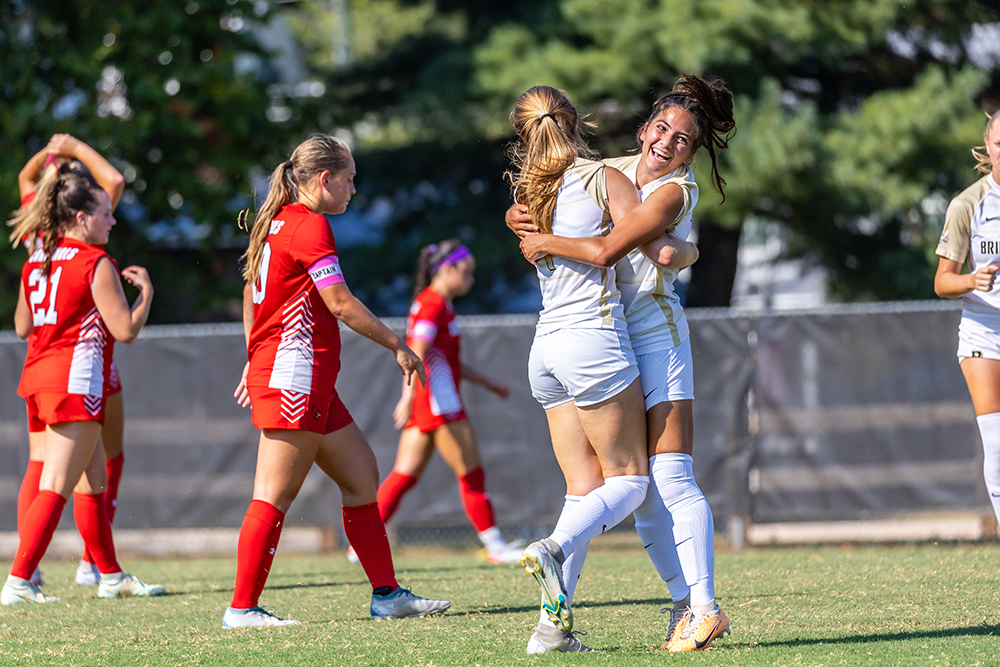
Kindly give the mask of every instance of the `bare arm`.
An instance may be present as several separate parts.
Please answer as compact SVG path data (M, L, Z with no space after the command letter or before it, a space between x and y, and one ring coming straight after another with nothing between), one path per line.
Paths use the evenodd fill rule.
M614 227L608 236L579 239L572 239L550 235L536 235L524 237L521 242L522 252L529 261L536 261L546 254L556 255L604 267L612 266L634 248L645 244L663 234L683 208L683 191L677 184L668 184L658 189L640 205L626 205L624 214L619 210ZM609 199L615 195L621 198L626 197L625 185L637 201L638 195L633 184L620 172L608 169L608 180ZM612 215L616 215L613 205Z
M127 344L133 341L148 319L153 292L153 288L146 269L136 266L127 267L121 274L129 283L138 288L140 293L130 308L120 282L109 259L103 257L97 265L91 290L97 309L109 331L116 340Z
M15 325L15 332L22 340L27 339L33 332L33 317L25 295L23 281L20 285L14 319Z
M671 269L684 269L696 262L699 256L699 252L695 244L667 234L662 234L644 245L640 246L640 250L653 262L664 268Z
M254 320L252 298L252 292L251 283L246 283L243 294L243 321L246 345L249 347L249 339ZM249 370L249 361L247 361L242 372L240 380L233 394L239 405L244 408L248 407L250 404L249 396L246 383Z
M479 385L494 393L505 401L510 395L510 390L509 386L502 382L493 379L480 373L463 362L461 365L461 375L463 380Z
M939 264L935 275L934 284L935 293L941 298L956 298L974 290L987 292L993 289L998 266L990 264L979 268L973 273L961 274L962 263L939 256Z
M86 166L96 181L110 195L113 210L121 198L124 188L124 176L107 160L86 143L67 134L58 134L53 136L45 150L49 153L62 157L68 157L78 160Z
M22 199L36 190L36 184L40 179L40 175L48 155L48 148L45 148L31 157L19 173L18 178L19 195Z
M386 326L377 318L352 294L344 283L338 283L319 290L321 297L332 314L351 329L393 352L407 382L412 382L412 374L416 374L422 384L426 386L426 376L423 364L420 359L397 334Z

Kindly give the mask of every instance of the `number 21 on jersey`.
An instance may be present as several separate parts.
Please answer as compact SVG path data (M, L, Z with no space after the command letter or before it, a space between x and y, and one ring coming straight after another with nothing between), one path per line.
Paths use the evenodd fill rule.
M55 306L57 292L63 267L59 267L48 277L43 276L40 268L33 269L29 275L28 286L32 289L29 296L29 302L32 313L34 328L49 324L56 324L58 320L58 314ZM48 291L48 308L45 307L45 298Z

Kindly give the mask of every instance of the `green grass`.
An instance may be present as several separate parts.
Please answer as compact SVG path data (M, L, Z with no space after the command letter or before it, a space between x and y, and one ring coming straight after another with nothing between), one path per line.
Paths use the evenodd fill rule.
M127 568L148 581L168 585L168 598L99 600L94 589L73 585L74 563L44 562L48 593L62 597L61 603L0 608L0 665L140 665L412 665L622 665L697 664L758 666L809 665L997 665L1000 628L1000 551L993 545L878 548L814 548L758 549L717 554L717 597L730 617L734 633L704 652L671 655L658 650L668 619L657 612L669 603L667 592L641 550L609 548L617 542L610 538L591 552L575 604L577 627L591 632L584 640L603 652L595 655L526 656L524 646L537 618L538 591L532 579L514 566L490 566L472 554L403 550L396 558L399 580L420 595L448 597L454 603L451 612L442 617L374 622L368 616L370 589L360 568L347 563L343 556L278 556L261 603L279 614L308 622L304 626L275 629L222 630L219 622L230 597L236 559L126 561Z

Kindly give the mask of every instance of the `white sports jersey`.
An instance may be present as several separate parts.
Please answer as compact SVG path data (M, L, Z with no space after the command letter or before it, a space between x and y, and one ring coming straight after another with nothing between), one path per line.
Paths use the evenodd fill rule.
M679 270L662 268L650 260L637 248L616 264L617 277L629 335L635 355L676 347L688 339L689 331L684 312L673 286ZM667 233L685 241L691 230L693 210L698 200L698 187L690 168L684 165L673 172L647 184L640 190L640 197L644 201L661 186L672 182L682 187L684 204L676 219L667 229ZM605 159L604 163L621 170L634 184L641 155Z
M947 209L945 225L936 251L938 255L959 263L968 263L969 271L974 272L980 267L991 264L1000 265L1000 186L991 175L986 175L954 198ZM989 292L973 290L963 296L963 320L971 320L995 332L1000 332L1000 284Z
M612 329L626 332L624 314L615 280L615 268L603 268L565 258L548 256L537 267L541 290L543 306L536 329L536 335L543 335L566 327ZM563 237L584 238L606 235L610 230L610 215L604 167L602 163L578 158L573 166L566 170L558 193L552 221L552 233Z

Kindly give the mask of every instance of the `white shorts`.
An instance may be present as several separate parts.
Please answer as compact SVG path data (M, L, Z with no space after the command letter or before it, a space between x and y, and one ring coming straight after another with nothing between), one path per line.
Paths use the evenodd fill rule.
M532 395L547 410L572 400L578 406L584 407L597 404L618 394L631 384L639 375L635 357L626 333L602 329L563 329L535 337L529 354L528 372Z
M959 359L974 357L1000 360L1000 333L989 328L976 320L962 316L959 328L959 342L957 354Z
M670 349L654 351L646 354L637 355L637 361L646 410L662 402L694 399L694 385L690 338Z

